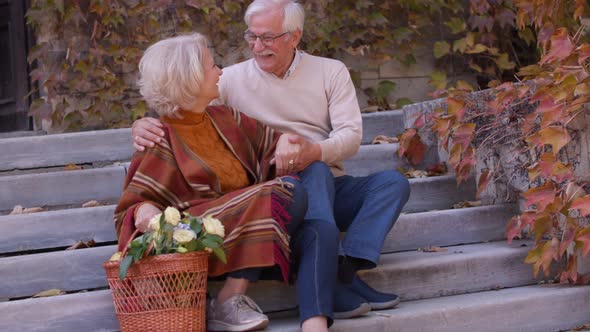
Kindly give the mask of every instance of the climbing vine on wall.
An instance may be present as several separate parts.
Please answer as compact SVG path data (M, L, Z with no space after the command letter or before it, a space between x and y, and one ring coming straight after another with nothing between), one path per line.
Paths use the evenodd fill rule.
M559 266L557 277L560 282L590 283L590 276L581 276L578 271L579 259L590 253L590 195L586 192L590 189L589 174L579 174L574 167L590 157L586 153L578 154L570 143L581 144L579 133L588 133L588 102L590 98L590 50L588 27L585 18L589 11L585 1L534 0L530 1L515 1L511 7L505 7L506 2L490 1L472 1L471 5L490 13L510 10L505 23L517 27L520 33L533 32L541 57L538 63L519 68L519 84L490 82L494 89L485 93L474 94L460 84L439 91L439 95L446 95L446 109L439 108L432 114L422 116L415 124L419 127L429 127L440 139L441 147L449 153L449 164L454 168L459 183L469 177L479 158L484 165L479 178L479 191L500 178L516 178L523 174L527 186L521 194L525 211L509 220L506 233L509 242L527 232L534 233L535 245L526 258L527 263L533 264L535 276L541 271L550 274L555 263ZM417 139L416 130L406 133L405 140Z
M40 97L34 101L30 111L37 122L48 120L53 131L58 131L127 126L135 119L146 114L146 105L140 99L135 85L137 63L144 49L156 40L176 34L196 30L206 34L217 52L216 59L224 66L246 59L248 55L242 36L245 25L241 17L250 1L238 0L227 1L217 0L33 0L27 15L27 22L36 31L37 43L29 55L29 61L35 66L30 78L39 88ZM466 71L477 72L483 81L494 80L513 68L518 56L507 52L506 38L493 37L498 33L508 32L515 27L507 23L507 11L502 11L490 16L475 10L467 11L462 0L405 0L401 1L341 0L302 0L306 9L307 19L301 48L309 53L338 58L349 56L371 59L379 63L392 59L408 65L416 64L414 50L421 45L432 47L442 69L432 74L432 84L440 90L455 82ZM396 87L390 84L385 91L382 86L375 88L371 97L375 103L388 106L386 97ZM523 41L516 35L507 39ZM468 86L464 81L458 83Z

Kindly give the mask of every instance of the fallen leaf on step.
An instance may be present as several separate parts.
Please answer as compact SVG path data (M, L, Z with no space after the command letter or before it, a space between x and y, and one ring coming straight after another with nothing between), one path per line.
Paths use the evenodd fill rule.
M428 172L424 170L416 170L412 168L411 169L405 172L404 174L406 178L424 178L428 177Z
M417 251L422 252L444 252L448 251L448 249L434 246L430 246L426 248L418 248Z
M32 208L27 208L23 209L23 214L34 213L46 211L46 209L41 207L30 207Z
M10 213L10 215L12 215L23 214L24 208L20 205L16 205Z
M64 166L64 170L68 171L75 170L81 170L82 168L82 167L77 165L73 163L71 163Z
M378 135L373 139L371 144L385 144L398 143L399 141L400 140L396 137L392 137L384 135Z
M481 201L463 201L452 205L452 208L455 209L459 209L473 207L477 207L482 205Z
M95 200L91 200L91 201L86 202L83 204L82 205L83 208L94 207L100 206L103 205L99 202Z
M437 176L442 175L447 173L448 171L446 163L440 163L429 166L427 169L428 175L429 176Z
M75 243L66 249L67 250L73 250L87 248L93 247L96 243L93 239L92 239L85 242L86 241L79 240Z
M33 298L48 297L60 295L64 294L64 292L59 289L48 289L50 290L43 291L32 296Z

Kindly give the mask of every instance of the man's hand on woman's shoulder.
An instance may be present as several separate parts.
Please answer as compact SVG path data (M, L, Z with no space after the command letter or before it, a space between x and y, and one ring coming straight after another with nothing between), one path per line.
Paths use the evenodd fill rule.
M164 137L164 132L162 129L163 125L162 125L161 121L155 118L146 117L135 121L132 126L133 146L138 151L144 151L146 147L151 147L155 146L155 144L160 142L162 137Z

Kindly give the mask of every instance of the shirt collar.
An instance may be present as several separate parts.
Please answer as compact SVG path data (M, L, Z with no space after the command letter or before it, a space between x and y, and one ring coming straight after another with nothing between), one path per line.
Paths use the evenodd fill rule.
M296 49L294 57L292 62L290 66L283 77L282 78L277 76L273 73L272 75L280 79L285 80L291 75L299 64L301 60L302 56L302 51L300 51Z

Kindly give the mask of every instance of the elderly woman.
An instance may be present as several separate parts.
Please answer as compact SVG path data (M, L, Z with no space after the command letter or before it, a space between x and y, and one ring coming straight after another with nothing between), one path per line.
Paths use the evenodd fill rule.
M222 221L226 232L224 247L229 262L224 264L215 259L210 260L209 276L228 276L216 299L211 300L207 313L208 329L212 331L244 331L267 327L269 320L245 293L249 282L257 280L263 267L280 267L284 281L288 279L290 264L290 236L298 230L307 207L307 196L298 180L288 176L275 178L274 153L277 144L288 144L288 134L282 134L234 110L221 106L208 106L218 95L217 83L222 72L214 63L205 38L198 33L159 41L148 48L139 64L140 75L139 84L141 93L150 107L159 114L164 123L164 138L155 146L133 156L122 195L115 212L115 220L120 250L135 230L145 231L151 218L169 205L197 216L210 215ZM335 252L337 244L336 238L332 244Z

